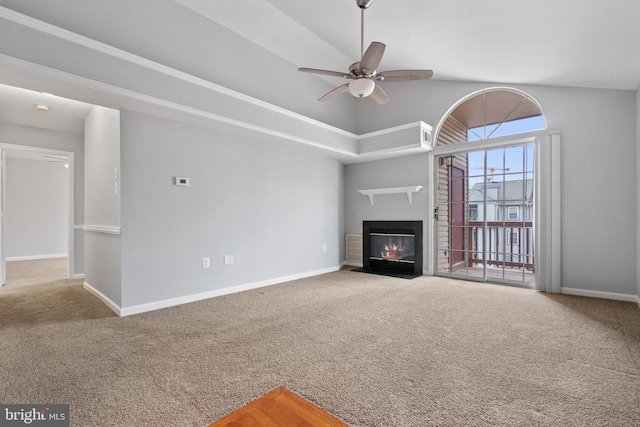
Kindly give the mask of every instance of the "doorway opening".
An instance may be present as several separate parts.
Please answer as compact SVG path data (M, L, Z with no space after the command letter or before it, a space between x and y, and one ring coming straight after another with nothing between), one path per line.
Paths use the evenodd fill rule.
M69 284L73 276L74 233L73 220L73 153L56 150L38 148L2 143L0 147L2 155L2 209L4 213L0 235L2 244L0 254L2 266L2 292L23 289L44 284Z

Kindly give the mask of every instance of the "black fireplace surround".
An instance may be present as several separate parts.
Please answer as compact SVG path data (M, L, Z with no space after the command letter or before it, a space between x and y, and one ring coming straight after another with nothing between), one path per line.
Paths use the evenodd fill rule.
M422 221L363 221L363 270L367 272L384 274L418 276L423 274L423 226Z

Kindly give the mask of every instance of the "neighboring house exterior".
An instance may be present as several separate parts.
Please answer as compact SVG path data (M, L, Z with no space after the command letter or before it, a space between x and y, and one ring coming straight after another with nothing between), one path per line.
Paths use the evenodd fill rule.
M472 261L484 259L485 253L490 264L517 267L533 268L534 243L533 232L534 211L533 206L533 189L534 183L532 179L481 183L474 184L469 191L468 204L468 221L470 229L470 242L472 253Z

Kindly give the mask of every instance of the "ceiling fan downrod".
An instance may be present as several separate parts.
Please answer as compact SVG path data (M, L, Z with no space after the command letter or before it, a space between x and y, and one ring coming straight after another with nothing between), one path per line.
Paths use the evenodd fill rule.
M357 7L358 6L361 10L361 53L360 57L361 59L364 55L364 10L368 8L371 4L373 0L356 0Z

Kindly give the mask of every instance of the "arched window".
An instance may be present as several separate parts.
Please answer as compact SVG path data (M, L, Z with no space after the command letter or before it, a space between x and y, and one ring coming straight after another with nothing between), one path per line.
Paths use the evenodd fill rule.
M435 274L467 279L511 284L555 292L559 292L560 180L560 135L530 132L547 128L540 104L526 93L510 88L492 88L473 93L453 105L441 120L436 132L434 148L430 156L435 178L431 187L434 198L432 265ZM514 138L503 138L509 134Z
M540 107L536 101L523 92L509 88L492 88L471 94L452 107L441 123L436 134L436 146L448 145L461 142L481 140L545 128L545 121Z

